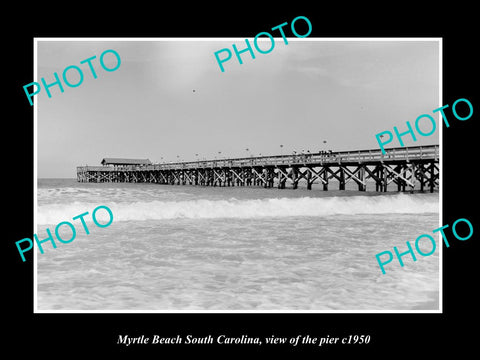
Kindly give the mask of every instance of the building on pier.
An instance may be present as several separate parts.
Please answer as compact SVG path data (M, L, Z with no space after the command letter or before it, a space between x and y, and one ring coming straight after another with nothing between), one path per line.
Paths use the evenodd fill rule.
M152 165L152 162L148 159L136 159L114 158L103 158L101 162L102 166L108 166L112 165L114 167L137 166L143 166Z

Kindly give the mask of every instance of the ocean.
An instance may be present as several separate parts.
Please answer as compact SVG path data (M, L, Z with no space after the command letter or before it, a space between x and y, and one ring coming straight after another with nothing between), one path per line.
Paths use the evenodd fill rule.
M39 179L37 185L37 233L40 240L47 237L46 227L54 233L56 224L68 220L76 226L76 239L67 245L57 241L57 249L44 242L44 255L37 250L36 307L38 311L234 311L365 311L440 310L440 238L435 234L437 249L433 255L426 257L418 255L415 263L409 255L404 256L404 268L395 260L385 266L386 274L382 274L374 255L398 247L399 251L407 251L406 241L410 241L413 247L417 237L439 227L439 193L358 192L352 188L346 191L313 189L269 189L250 187L212 187L171 185L117 183L79 183L74 179ZM101 205L109 206L115 218L109 227L96 227L91 218L92 210ZM81 222L71 218L88 211L85 218L90 234L84 232ZM98 222L107 223L108 215L102 220L102 211L98 211ZM66 229L64 238L71 238ZM423 251L431 250L427 243Z

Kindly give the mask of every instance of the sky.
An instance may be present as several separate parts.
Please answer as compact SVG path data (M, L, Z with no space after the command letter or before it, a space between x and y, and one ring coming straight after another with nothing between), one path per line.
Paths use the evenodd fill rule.
M280 36L269 54L261 54L253 48L255 59L247 52L242 54L243 65L234 56L223 64L226 72L221 72L213 53L227 47L233 54L232 43L240 50L245 47L245 38L209 39L106 40L102 41L37 39L37 83L43 77L48 84L54 82L54 71L61 77L66 66L74 65L82 68L84 79L78 87L68 87L62 81L64 92L52 85L50 99L43 88L34 98L37 115L37 174L39 178L75 178L77 165L99 165L103 157L147 158L155 162L192 161L202 159L288 154L303 151L315 152L328 149L335 151L379 149L375 134L395 127L407 131L406 120L413 125L420 114L431 114L437 121L437 131L429 137L418 136L414 143L408 135L403 138L406 146L439 144L438 113L432 114L432 110L440 107L439 44L437 40L352 40L309 38L288 38L288 46ZM99 62L100 54L109 49L115 50L121 58L120 68L110 72L104 70ZM114 68L117 59L108 52L104 58L106 67ZM98 77L94 79L88 65L79 63L95 55L92 64ZM69 70L67 78L73 84L79 80L76 70ZM266 43L259 42L261 49L268 49L271 41L266 37ZM427 122L420 126L425 133L431 130ZM396 140L386 147L400 147Z

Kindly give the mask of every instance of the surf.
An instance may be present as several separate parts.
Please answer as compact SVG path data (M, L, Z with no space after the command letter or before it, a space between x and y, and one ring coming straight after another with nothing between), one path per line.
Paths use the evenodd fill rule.
M412 214L439 213L439 203L438 196L429 194L400 194L393 195L324 197L320 198L307 197L295 198L238 199L212 200L204 199L173 201L156 200L152 201L120 202L105 201L115 214L115 221L132 221L182 219L214 219L229 218L233 219L266 218L273 217L277 218L303 216L322 217L337 215L376 214ZM70 214L75 215L80 208L84 209L87 204L80 202L75 202L70 204L51 204L39 206L36 219L38 224L49 224L57 222Z

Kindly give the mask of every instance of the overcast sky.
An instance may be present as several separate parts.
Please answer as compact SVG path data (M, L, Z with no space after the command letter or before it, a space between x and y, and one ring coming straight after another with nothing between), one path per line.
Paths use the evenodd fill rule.
M378 149L375 134L398 127L406 130L406 120L414 124L416 117L440 107L439 98L439 45L437 41L327 41L320 39L289 39L288 46L278 37L273 51L265 55L255 52L256 58L252 59L248 52L241 55L244 62L241 66L234 56L224 64L225 72L221 72L213 53L223 48L231 48L234 42L240 50L244 48L245 38L224 40L92 41L55 41L38 39L37 47L37 81L44 77L48 84L54 81L53 71L62 76L63 68L75 64L84 70L84 82L74 89L64 85L64 94L56 86L51 88L52 97L48 98L44 89L35 98L37 108L38 150L38 178L76 177L76 165L99 165L103 157L148 158L153 161L195 160L197 153L199 158L230 157L243 157L247 155L263 155L280 154L282 145L283 154L299 151ZM109 49L115 50L121 56L121 64L117 71L105 72L99 62L100 53ZM407 145L439 144L439 127L431 137L418 137L418 142L404 140ZM87 65L79 62L94 55L98 56L92 63L99 78L94 80ZM115 66L115 58L111 54L104 56L108 67ZM75 70L68 72L71 83L75 81ZM269 49L267 42L262 48Z

